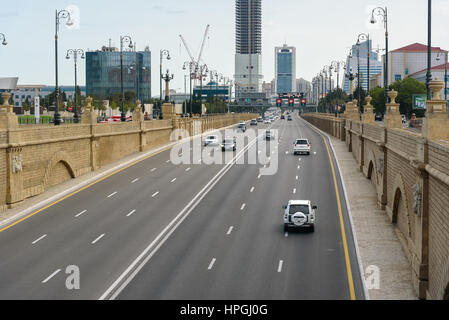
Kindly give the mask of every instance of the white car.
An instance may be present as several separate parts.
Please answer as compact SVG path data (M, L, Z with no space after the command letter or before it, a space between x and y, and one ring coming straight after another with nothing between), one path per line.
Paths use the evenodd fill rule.
M310 142L306 139L304 139L300 138L302 139L297 139L294 144L293 151L293 153L294 155L299 154L305 154L310 155L311 153L311 146Z
M236 138L225 138L222 143L221 147L223 152L225 152L229 150L236 151Z
M308 228L311 232L315 232L316 210L318 209L317 206L312 206L311 200L290 200L287 206L284 206L283 209L285 210L284 215L284 232L288 232L290 228Z
M265 119L264 122L264 124L270 124L271 122L271 120L269 119Z
M209 135L211 136L207 136L205 140L205 144L203 144L207 147L208 146L217 146L219 145L219 141L218 136L214 135Z

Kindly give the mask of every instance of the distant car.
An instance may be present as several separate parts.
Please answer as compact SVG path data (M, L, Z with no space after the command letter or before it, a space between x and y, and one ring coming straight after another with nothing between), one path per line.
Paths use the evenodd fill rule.
M257 122L261 122L259 123L263 122L263 118L261 117L260 116L257 120Z
M381 113L376 113L375 116L375 121L382 121L383 119L383 114Z
M292 119L291 115L288 115L288 121L292 121Z
M218 136L214 135L209 135L211 136L207 136L205 140L205 146L217 146L219 143Z
M265 134L265 140L269 141L270 140L275 139L275 135L273 131L267 130Z
M310 155L311 151L311 146L310 142L306 139L297 139L294 144L293 150L293 154L295 155L300 154L305 154Z
M236 151L236 139L234 138L225 138L222 143L221 148L222 146L222 151L224 152L229 150Z
M316 210L318 209L317 206L312 206L311 201L309 200L290 200L287 206L283 206L284 211L284 232L288 232L290 228L308 228L311 232L315 232Z
M269 119L265 119L264 122L264 124L270 124L271 122L271 120Z
M257 120L253 119L255 120L251 120L250 125L253 126L257 126L258 124Z
M281 117L281 120L285 120L285 116L283 114Z
M245 122L240 122L238 125L238 129L244 132L246 132L246 126Z

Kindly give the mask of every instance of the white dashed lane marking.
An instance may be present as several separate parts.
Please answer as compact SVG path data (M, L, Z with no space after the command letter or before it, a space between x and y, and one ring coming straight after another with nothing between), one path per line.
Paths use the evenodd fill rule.
M55 276L62 270L60 269L59 269L54 272L48 277L44 280L41 282L45 284L46 283Z
M106 234L103 234L101 235L92 242L92 244L95 244L101 240L105 235Z
M212 259L211 263L209 265L208 270L212 270L213 266L214 267L216 260L216 258Z
M40 237L31 243L34 245L38 242L47 237L46 233L45 235L44 235Z
M74 216L77 218L81 216L82 215L88 211L86 210L85 210L81 212Z

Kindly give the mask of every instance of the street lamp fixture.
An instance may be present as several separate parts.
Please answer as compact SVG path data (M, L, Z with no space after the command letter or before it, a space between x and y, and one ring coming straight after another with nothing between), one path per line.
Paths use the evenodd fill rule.
M373 24L377 23L377 20L375 19L375 15L381 17L383 22L384 22L385 34L385 45L386 43L385 50L386 52L385 57L384 74L385 104L388 104L388 71L389 69L388 64L389 56L388 58L389 53L388 48L388 40L389 36L388 29L388 14L387 7L383 8L381 7L377 7L372 10L370 23Z
M73 24L71 17L70 12L66 10L59 10L61 11L56 10L55 21L55 85L55 97L56 102L54 118L54 122L55 126L61 125L61 118L59 112L59 94L58 73L58 40L59 26L62 20L67 19L66 26L72 26Z
M123 52L125 44L128 43L128 46L131 50L133 47L132 40L130 36L120 36L120 57L121 83L121 96L122 94L121 101L121 122L126 122L125 105L124 85L123 84Z
M6 46L7 44L6 38L5 34L1 33L0 34L0 40L2 41L2 45Z
M66 59L69 60L71 55L72 56L74 61L75 75L75 86L74 107L74 121L75 123L79 123L78 105L77 92L77 87L78 89L77 82L77 64L78 56L79 54L81 59L85 59L85 54L84 50L80 49L69 49L67 52Z

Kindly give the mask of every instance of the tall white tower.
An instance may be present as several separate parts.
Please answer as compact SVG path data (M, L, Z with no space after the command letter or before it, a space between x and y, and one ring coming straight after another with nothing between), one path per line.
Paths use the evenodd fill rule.
M245 92L261 92L262 82L263 78L262 71L262 58L261 54L262 44L261 38L262 32L262 15L261 0L236 0L236 44L235 67L235 74L236 92L240 93Z

